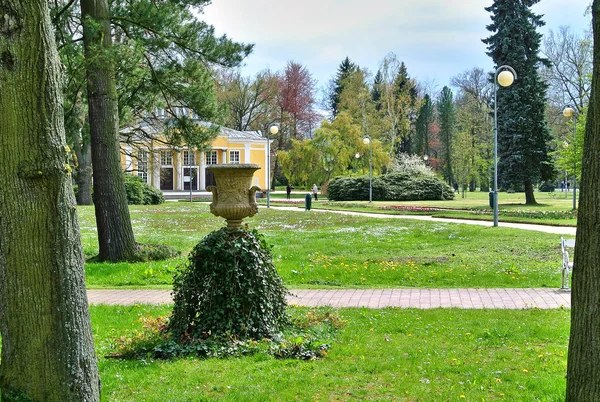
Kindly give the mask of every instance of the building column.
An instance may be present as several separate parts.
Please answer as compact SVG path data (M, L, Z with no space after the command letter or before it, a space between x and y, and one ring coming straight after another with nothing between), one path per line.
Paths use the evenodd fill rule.
M251 163L250 152L251 154L251 145L252 144L249 143L245 144L244 159L244 164L248 164Z
M150 151L149 156L151 160L152 184L155 188L160 189L160 151Z
M182 191L183 189L183 151L179 150L181 151L175 151L173 152L177 152L177 157L172 159L174 159L174 169L176 170L176 174L177 180L176 185L173 187L177 190Z
M206 189L206 169L205 158L205 154L203 151L199 156L200 160L199 162L200 166L199 171L200 178L199 183L199 190L201 191L205 191Z

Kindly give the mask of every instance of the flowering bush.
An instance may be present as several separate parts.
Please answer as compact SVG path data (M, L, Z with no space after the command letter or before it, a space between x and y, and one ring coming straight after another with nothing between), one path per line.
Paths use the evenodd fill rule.
M519 217L535 219L577 219L577 211L542 211L520 210L502 210L504 211L499 211L499 215L507 217ZM482 210L471 210L470 212L474 214L483 215L493 215L493 210L484 209Z

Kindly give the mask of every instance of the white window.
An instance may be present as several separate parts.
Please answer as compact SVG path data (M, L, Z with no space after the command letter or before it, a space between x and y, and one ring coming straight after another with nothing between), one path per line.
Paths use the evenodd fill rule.
M239 164L240 162L240 151L230 151L229 156L229 163L232 164Z
M184 149L183 154L183 164L186 166L191 166L196 165L195 160L195 156L194 151L185 151Z
M137 159L137 175L142 178L147 182L148 174L148 152L145 150L138 150Z
M166 166L172 166L173 164L173 152L169 150L170 151L160 151L161 165Z
M217 151L207 151L206 154L206 164L208 165L217 164L218 162L217 155Z

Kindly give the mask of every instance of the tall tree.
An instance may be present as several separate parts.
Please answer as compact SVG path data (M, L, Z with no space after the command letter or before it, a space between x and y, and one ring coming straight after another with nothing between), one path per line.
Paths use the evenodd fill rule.
M382 71L382 82L381 87L382 97L380 111L382 114L382 130L385 140L389 145L389 150L391 155L403 152L407 153L410 152L410 129L417 111L417 93L416 84L413 80L409 78L405 64L397 59L396 54L390 53L383 60L380 67L380 71Z
M598 231L600 224L600 0L594 0L592 6L593 34L593 58L594 62L590 101L585 132L581 193L579 204L577 231L572 287L572 306L568 354L566 402L590 402L600 400L600 269L598 263L600 255L600 235Z
M94 170L94 201L99 243L99 260L106 261L134 260L137 251L126 196L123 176L121 170L118 132L119 128L115 61L111 54L112 41L108 0L80 0L86 61L88 108L92 148L92 162Z
M561 26L557 32L550 30L544 41L544 52L551 64L550 68L545 69L544 74L546 80L549 85L549 93L551 102L561 108L567 105L571 105L581 111L589 102L592 71L592 40L590 32L584 32L581 36L574 33L572 29L566 26Z
M280 78L278 103L282 113L282 119L290 137L295 139L310 138L314 129L320 118L315 109L316 103L315 91L316 87L316 82L307 68L299 63L292 61L288 61Z
M437 101L438 121L440 130L438 135L441 143L442 149L443 164L442 169L443 175L447 182L452 185L454 181L452 158L453 153L452 148L454 134L456 121L456 114L452 91L446 86L444 86Z
M532 186L539 181L552 179L555 173L549 152L550 134L545 119L546 91L547 87L541 78L538 69L541 64L549 65L548 61L539 55L541 39L541 34L535 30L544 25L541 16L533 13L531 7L540 0L494 0L493 4L485 10L491 13L492 24L486 27L493 34L482 41L487 45L489 55L496 66L509 65L517 71L518 79L508 88L498 89L498 153L499 157L498 172L500 186L506 188L524 186L525 192L526 204L536 204Z
M2 340L2 354L0 368L0 389L2 400L75 401L99 401L100 387L85 288L83 255L68 161L69 150L66 145L62 110L61 67L54 41L46 0L0 0L0 161L0 315L0 329Z
M434 121L434 108L430 96L426 94L421 105L416 122L416 128L414 146L414 152L418 155L422 156L426 155L430 155L430 140L431 126Z
M262 129L275 120L277 111L276 103L279 92L279 77L267 70L258 73L253 77L243 76L240 71L223 71L218 83L218 99L228 106L223 122L224 125L241 131Z
M343 91L345 85L345 81L350 75L359 70L358 66L349 59L347 56L341 63L334 78L330 81L328 95L328 105L334 118L339 112L340 95Z
M471 190L475 189L478 183L481 191L489 192L493 162L493 121L491 117L492 97L492 84L489 80L489 76L480 68L472 68L451 79L451 84L459 89L457 97L457 135L462 137L455 146L458 155L462 158L469 157L469 164L462 162L463 172L463 177L468 179ZM463 167L469 167L469 171L465 172Z

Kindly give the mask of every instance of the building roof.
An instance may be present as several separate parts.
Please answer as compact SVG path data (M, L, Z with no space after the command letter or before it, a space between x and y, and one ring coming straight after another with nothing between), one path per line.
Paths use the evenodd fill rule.
M262 135L261 131L240 131L223 126L219 126L213 123L197 120L192 120L196 123L207 128L219 127L219 136L222 136L232 140L242 140L263 141L267 139ZM142 121L135 125L126 127L120 130L120 133L126 135L135 135L142 130L146 136L160 135L169 124L170 119L154 119L152 122L148 121ZM140 137L142 137L140 132Z

